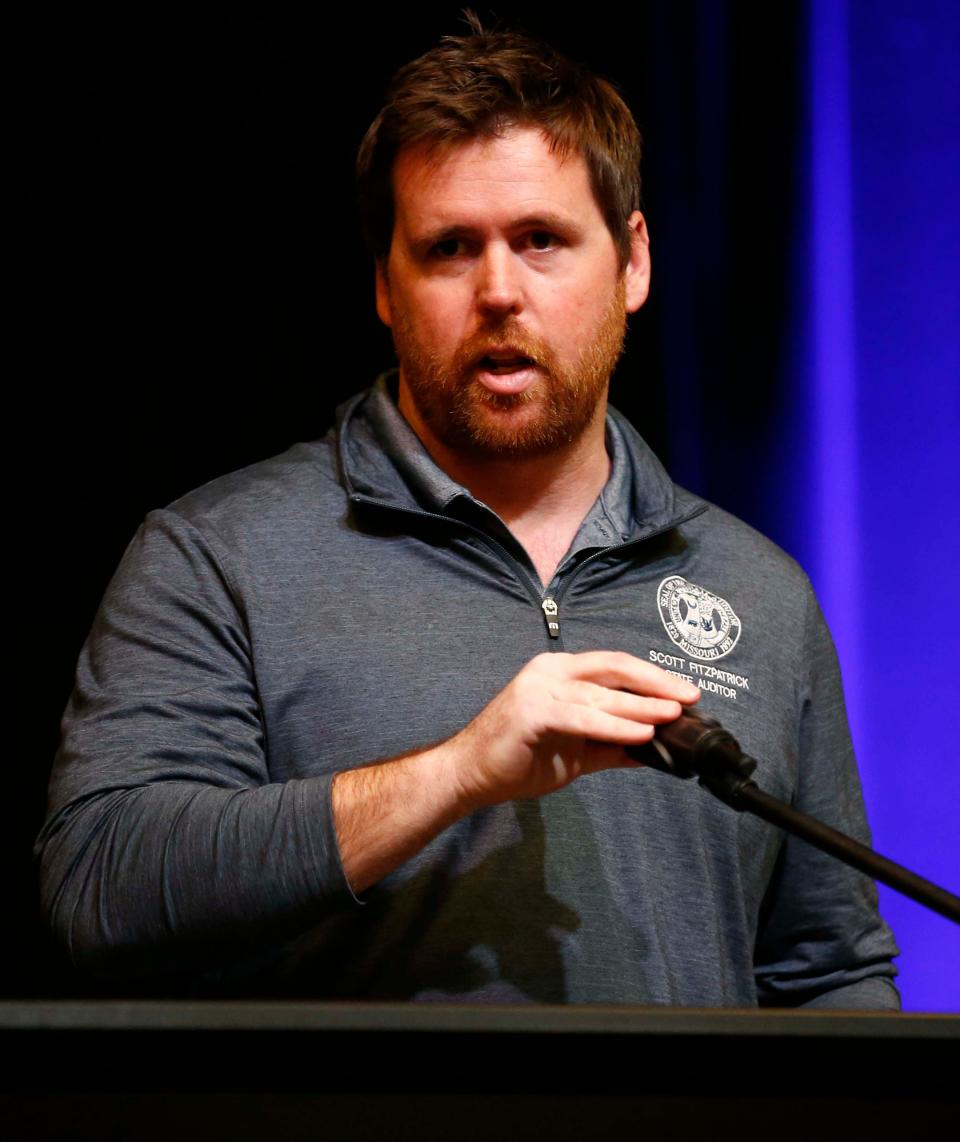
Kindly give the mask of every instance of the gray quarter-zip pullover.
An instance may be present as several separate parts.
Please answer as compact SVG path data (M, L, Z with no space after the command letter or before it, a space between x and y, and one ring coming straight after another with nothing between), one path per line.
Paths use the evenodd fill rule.
M347 404L329 436L215 481L147 517L114 577L82 654L51 784L50 814L40 838L45 906L75 958L96 971L152 979L152 986L222 993L285 992L332 998L896 1007L892 937L878 915L875 887L867 878L754 818L732 811L698 786L649 769L611 770L581 779L549 797L486 808L458 822L357 901L341 870L328 796L334 773L434 743L458 731L535 655L544 651L623 650L676 671L703 689L702 709L718 718L759 761L758 785L864 841L868 839L833 647L807 579L789 557L742 522L677 488L633 429L613 410L608 417L611 477L545 592L524 551L499 519L437 468L399 413L383 380Z

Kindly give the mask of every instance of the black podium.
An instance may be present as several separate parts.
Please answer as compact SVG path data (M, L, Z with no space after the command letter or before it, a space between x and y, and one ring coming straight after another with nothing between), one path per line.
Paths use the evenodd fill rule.
M5 1060L0 1137L7 1139L85 1138L177 1142L182 1139L535 1139L634 1138L669 1140L719 1135L784 1140L911 1138L910 1132L960 1129L960 1018L954 1016L800 1012L712 1011L610 1007L502 1007L254 1002L41 1002L0 1003Z

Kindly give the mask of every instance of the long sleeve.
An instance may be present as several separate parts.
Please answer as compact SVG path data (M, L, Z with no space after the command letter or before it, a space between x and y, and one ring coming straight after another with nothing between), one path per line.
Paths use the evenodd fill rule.
M890 931L878 913L874 881L803 841L787 835L762 911L755 958L758 995L762 1005L898 1009L900 999L891 979L896 973L890 958L899 953ZM839 669L833 643L811 590L808 599L804 655L806 668L798 698L801 710L798 765L795 807L870 845L870 839L844 705Z
M38 841L44 904L53 925L78 963L134 973L177 964L207 966L246 947L299 934L326 911L352 900L340 866L329 801L330 774L278 783L271 780L253 653L242 597L204 534L176 513L153 512L132 542L106 594L79 663L75 689L64 718L62 743L51 778L49 816Z

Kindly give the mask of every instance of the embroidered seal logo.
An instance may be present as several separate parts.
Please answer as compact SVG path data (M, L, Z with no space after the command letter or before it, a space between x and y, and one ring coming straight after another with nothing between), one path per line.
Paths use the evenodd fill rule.
M658 589L658 605L660 616L667 633L672 641L692 658L707 661L719 659L729 653L737 643L741 632L741 621L726 600L679 576L670 576L663 580Z

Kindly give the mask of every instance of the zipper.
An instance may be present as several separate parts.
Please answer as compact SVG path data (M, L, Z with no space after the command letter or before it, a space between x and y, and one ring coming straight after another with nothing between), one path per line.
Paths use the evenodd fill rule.
M356 493L350 493L351 502L374 506L392 512L397 512L440 522L447 526L455 526L477 537L486 545L496 551L517 574L518 578L526 587L543 614L549 638L560 644L561 633L559 607L569 587L584 567L594 560L614 552L619 552L648 541L688 522L706 511L708 504L702 503L685 515L641 537L613 546L599 549L580 563L554 594L545 596L521 563L495 539L471 524L442 514L402 507Z
M548 634L551 639L560 639L560 627L558 613L558 605L553 597L548 596L543 599L541 606L544 614Z
M609 547L600 549L583 560L572 572L565 583L559 584L556 595L548 595L543 598L541 606L545 619L548 634L551 639L559 640L561 636L559 612L559 603L582 568L594 559L608 554L613 551L620 551L648 541L696 517L707 509L704 503L682 517L642 537Z

